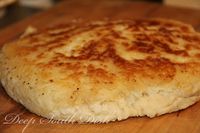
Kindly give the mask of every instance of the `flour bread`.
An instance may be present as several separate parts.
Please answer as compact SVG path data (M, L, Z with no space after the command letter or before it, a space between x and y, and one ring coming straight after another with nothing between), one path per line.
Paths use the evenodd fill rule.
M171 20L159 19L146 19L142 20L125 20L115 21L93 22L87 24L83 24L60 25L43 30L36 31L10 43L4 45L1 50L0 59L0 78L2 84L9 96L26 107L30 111L44 117L72 122L104 123L117 120L121 120L135 116L144 116L153 117L183 109L197 102L200 98L200 34L195 31L190 25Z

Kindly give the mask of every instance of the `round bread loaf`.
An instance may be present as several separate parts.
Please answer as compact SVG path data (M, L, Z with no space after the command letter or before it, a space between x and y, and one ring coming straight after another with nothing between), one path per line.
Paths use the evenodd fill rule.
M26 107L30 111L46 118L52 118L56 120L64 120L68 122L79 122L102 123L118 120L122 120L134 116L145 116L152 117L183 109L197 102L200 98L200 34L195 31L191 26L183 23L171 20L155 19L145 19L143 20L125 20L115 21L93 22L86 24L67 24L57 26L36 32L25 36L3 46L0 53L0 78L2 84L9 96Z

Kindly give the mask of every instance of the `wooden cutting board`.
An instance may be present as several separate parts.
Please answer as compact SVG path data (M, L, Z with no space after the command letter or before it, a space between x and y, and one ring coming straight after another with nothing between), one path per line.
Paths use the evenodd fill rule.
M151 119L146 117L138 118L130 118L126 120L119 122L114 122L107 124L86 124L82 125L78 124L67 124L63 121L58 121L48 120L35 115L29 112L6 95L4 89L0 86L0 133L18 133L22 132L27 133L47 133L104 133L172 133L200 133L200 102L196 104L185 110L174 113L168 114L158 117ZM103 0L99 1L91 1L85 0L84 2L80 0L76 1L67 0L61 3L55 7L51 9L41 13L28 18L11 26L0 31L0 45L13 40L20 36L28 25L34 26L40 29L61 23L69 23L76 19L84 21L93 20L100 20L108 18L110 19L137 18L145 18L154 17L169 18L179 20L188 23L192 24L196 30L200 31L200 11L198 10L187 9L164 6L160 4L145 3L141 2L121 1L115 0L107 1Z

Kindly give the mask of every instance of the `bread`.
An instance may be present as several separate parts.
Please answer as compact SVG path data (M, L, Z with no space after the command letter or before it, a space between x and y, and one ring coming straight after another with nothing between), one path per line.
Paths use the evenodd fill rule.
M200 98L200 34L195 31L190 25L171 20L159 19L143 19L139 20L128 20L91 22L87 24L66 24L57 26L43 30L36 31L17 40L4 45L0 53L0 78L2 84L9 96L26 107L30 111L44 117L72 122L106 123L112 121L121 120L135 116L144 116L153 117L183 109L197 102Z

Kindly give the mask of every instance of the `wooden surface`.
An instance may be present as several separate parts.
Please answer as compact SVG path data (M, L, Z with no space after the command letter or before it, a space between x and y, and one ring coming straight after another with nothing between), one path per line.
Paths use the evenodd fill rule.
M182 7L186 7L191 8L200 9L200 0L164 0L164 3L168 5L172 5Z
M130 118L126 120L119 122L114 122L107 124L86 124L82 125L78 124L64 124L60 121L44 120L44 119L33 114L24 109L21 105L18 104L8 97L2 87L0 87L0 133L18 133L22 132L29 133L48 133L117 133L179 133L200 133L200 102L185 110L170 114L165 115L151 119L146 117L138 118ZM28 25L32 25L40 29L60 23L67 22L71 22L75 19L80 19L84 21L93 20L101 20L107 18L112 19L135 18L143 18L156 17L169 18L179 20L188 23L192 24L196 30L200 31L200 11L196 10L192 10L180 8L169 7L158 4L123 1L114 0L110 1L92 1L94 2L87 1L85 2L73 1L68 0L47 11L33 16L15 24L4 29L0 30L0 45L6 42L16 39L24 30ZM12 121L9 125L8 120Z

